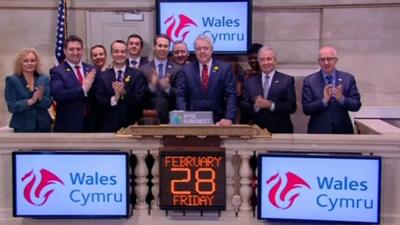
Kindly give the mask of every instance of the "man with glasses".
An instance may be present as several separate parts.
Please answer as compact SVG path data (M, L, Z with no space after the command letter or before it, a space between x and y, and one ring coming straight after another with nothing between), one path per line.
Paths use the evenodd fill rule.
M232 125L236 117L236 86L231 66L224 62L212 58L213 48L211 37L204 35L199 35L195 40L194 44L195 52L197 60L183 66L181 72L178 73L176 81L177 89L177 97L176 101L178 110L195 111L212 111L214 121L217 125L226 126Z
M304 113L310 117L308 128L308 133L320 133L343 134L353 134L354 132L351 120L347 111L357 111L361 108L360 96L354 76L346 72L340 71L335 68L338 61L337 50L331 47L322 47L319 52L319 63L321 70L308 76L304 80L302 94L302 104Z

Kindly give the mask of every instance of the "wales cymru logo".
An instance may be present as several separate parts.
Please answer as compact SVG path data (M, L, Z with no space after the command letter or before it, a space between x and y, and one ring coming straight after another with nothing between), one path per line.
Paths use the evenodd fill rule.
M44 169L40 169L39 174L35 174L33 170L32 170L24 175L21 180L22 182L27 183L23 191L24 197L26 201L33 205L40 206L45 204L54 191L54 187L58 184L64 185L63 181L57 176L53 173L48 170Z
M269 178L266 182L267 186L271 187L268 196L270 203L277 208L283 209L287 209L291 207L300 194L302 189L306 188L311 189L307 182L306 182L301 178L295 174L291 172L286 172L284 176L281 176L279 172Z
M192 19L185 15L181 14L177 17L173 15L167 18L164 22L168 27L167 26L166 34L174 41L184 41L187 35L189 34L190 30L189 28L193 26L197 28L197 25Z

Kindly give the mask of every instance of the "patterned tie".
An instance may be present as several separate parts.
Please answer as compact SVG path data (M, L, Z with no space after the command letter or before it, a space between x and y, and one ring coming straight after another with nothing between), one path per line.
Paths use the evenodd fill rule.
M208 78L209 80L208 72L208 68L206 64L204 64L202 70L201 76L202 80L202 85L204 90L207 90L208 86Z
M162 63L161 62L158 66L159 79L160 78L161 80L164 76L164 67Z
M80 70L80 66L78 65L75 66L77 76L80 83L82 86L83 80L83 76Z
M122 75L123 71L121 70L116 71L118 72L117 80L120 82L122 81L123 76Z
M266 75L264 81L263 86L264 94L264 98L267 98L269 89L269 77L270 79L269 75Z

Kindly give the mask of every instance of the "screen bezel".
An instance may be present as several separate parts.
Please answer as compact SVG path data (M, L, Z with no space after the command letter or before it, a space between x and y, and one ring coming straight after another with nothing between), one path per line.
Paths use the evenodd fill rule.
M365 155L336 155L338 154L326 155L322 154L318 155L314 154L310 155L309 154L291 153L283 154L285 153L264 153L258 155L257 163L258 167L257 170L258 174L257 183L257 207L257 219L274 222L284 222L307 223L333 223L356 224L380 224L381 216L381 200L382 172L382 157L373 155L369 156ZM262 165L261 167L262 159L266 157L283 158L308 158L331 159L351 159L355 160L359 159L368 160L378 160L378 195L377 218L377 222L352 221L334 220L325 220L301 219L279 218L261 218L261 189Z
M220 55L246 55L247 53L250 48L252 41L252 9L253 5L252 4L252 0L193 0L195 1L189 0L156 0L155 5L155 14L156 30L156 34L160 34L161 33L160 14L160 3L167 2L172 2L193 3L198 3L207 2L211 3L220 2L247 2L248 6L247 11L247 22L248 20L247 27L247 49L242 51L238 50L234 51L219 51L214 49L213 54ZM185 43L189 46L191 46L194 44L192 43ZM190 55L194 53L194 51L190 51ZM171 46L172 48L172 44L171 42Z
M34 150L30 151L23 150L25 151L16 151L12 152L12 180L13 188L12 186L13 196L13 217L27 218L50 219L95 219L108 218L112 219L121 218L128 218L131 216L130 209L130 199L129 192L130 194L129 171L129 153L117 150L94 151L74 150ZM17 183L16 174L17 165L16 164L16 160L18 155L121 155L125 156L126 186L126 209L125 214L117 215L98 215L82 214L70 215L72 214L64 215L52 215L54 214L45 215L41 214L41 215L30 214L30 215L25 214L21 215L17 214L17 204L16 187Z

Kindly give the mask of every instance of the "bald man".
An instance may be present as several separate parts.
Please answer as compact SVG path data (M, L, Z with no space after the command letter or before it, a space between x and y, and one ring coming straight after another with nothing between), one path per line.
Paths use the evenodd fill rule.
M340 71L335 68L339 58L336 50L332 47L324 47L320 49L318 61L321 69L317 72L306 77L303 82L302 99L303 112L310 117L308 125L308 133L343 134L354 134L353 126L348 111L358 111L361 106L360 96L354 76L346 72Z

